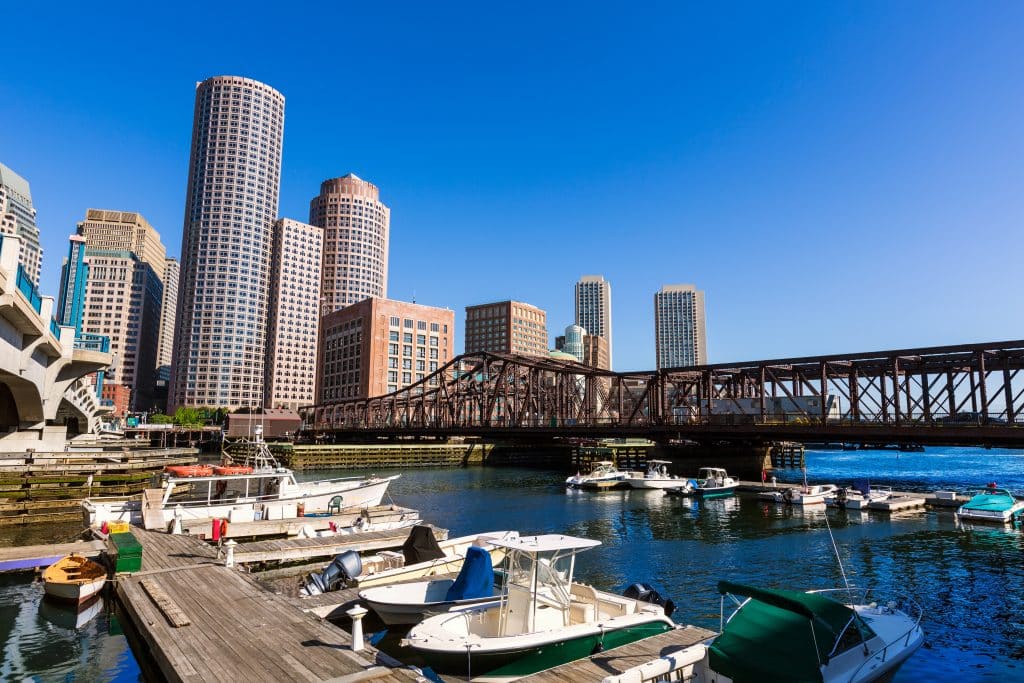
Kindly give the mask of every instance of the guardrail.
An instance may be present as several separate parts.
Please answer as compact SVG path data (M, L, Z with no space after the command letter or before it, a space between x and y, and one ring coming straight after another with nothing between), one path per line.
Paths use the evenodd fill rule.
M61 335L61 326L56 320L51 318L49 328L52 335L59 340Z
M23 266L19 264L17 271L17 287L18 289L37 313L41 313L42 297L35 284L28 275Z
M79 350L96 351L104 353L108 353L110 348L110 340L108 336L91 333L83 333L75 339L74 348Z

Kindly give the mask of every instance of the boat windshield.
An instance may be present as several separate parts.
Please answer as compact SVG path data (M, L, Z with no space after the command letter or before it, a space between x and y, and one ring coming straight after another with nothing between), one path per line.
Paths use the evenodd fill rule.
M279 499L281 487L290 475L279 473L269 472L249 475L178 478L168 483L164 498L164 504L203 505L214 503L229 504L242 501L255 502Z

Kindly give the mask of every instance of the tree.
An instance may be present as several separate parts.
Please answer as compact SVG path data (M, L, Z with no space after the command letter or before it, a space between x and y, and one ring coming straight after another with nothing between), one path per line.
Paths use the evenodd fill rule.
M174 414L173 422L179 426L192 427L201 427L203 424L203 418L200 410L195 408L183 407L179 407Z
M148 422L151 424L171 424L174 422L174 418L165 414L161 413L155 413L148 417Z

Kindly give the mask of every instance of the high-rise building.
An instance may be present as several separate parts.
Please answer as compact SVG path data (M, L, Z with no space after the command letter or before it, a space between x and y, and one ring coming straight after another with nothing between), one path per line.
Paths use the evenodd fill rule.
M704 292L693 285L665 285L654 295L655 313L656 351L657 369L663 369L707 364L707 358Z
M163 294L159 344L157 358L157 368L167 368L167 373L173 361L173 349L180 268L176 258L168 257L165 263L163 282Z
M608 370L611 366L612 351L611 284L599 275L585 275L575 284L575 324L585 329L588 335L603 337L607 341L608 359Z
M321 294L321 317L370 297L387 298L387 281L390 209L380 201L378 187L350 173L342 177L326 180L321 185L320 194L311 200L309 223L324 230L324 247Z
M583 339L583 363L589 366L605 370L611 370L609 349L607 340L599 336L587 334Z
M502 353L547 357L549 353L545 311L529 304L515 301L506 301L466 307L465 349L467 353L486 351Z
M437 377L426 378L452 359L452 333L454 329L454 312L446 309L378 298L369 298L321 318L319 354L318 402L379 396L396 391L424 380L427 388L438 387Z
M80 235L74 234L69 237L69 253L62 266L60 286L56 316L57 322L64 326L73 326L76 331L76 338L81 337L88 275L88 262L86 258L86 239Z
M21 250L19 256L19 263L32 283L38 287L40 277L43 251L40 245L39 232L36 222L36 211L33 205L28 181L4 165L0 163L0 233L18 235L21 239Z
M556 343L556 348L575 357L577 361L582 363L584 359L584 338L588 335L586 330L578 325L569 325L565 329L564 341L562 347L558 348Z
M268 408L282 408L294 410L315 403L316 373L323 236L323 229L283 217L274 223L271 287L264 404Z
M162 278L166 268L165 249L156 230L139 213L94 209L87 209L85 220L78 224L78 235L85 240L85 258L89 261L81 332L109 337L113 362L105 374L104 383L111 393L115 391L114 385L121 385L128 390L117 394L134 410L148 410L154 407L153 397L164 292Z
M181 406L212 406L228 408L257 405L263 398L272 227L278 208L285 100L278 90L244 77L218 76L197 84L182 243L181 264L169 409Z

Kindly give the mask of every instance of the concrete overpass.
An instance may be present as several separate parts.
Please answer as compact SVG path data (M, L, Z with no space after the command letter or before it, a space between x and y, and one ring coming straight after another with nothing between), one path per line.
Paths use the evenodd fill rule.
M41 295L18 263L21 239L13 235L1 235L0 240L0 453L63 450L66 438L79 433L96 433L100 416L109 409L102 407L93 389L83 380L85 376L107 367L111 361L111 354L84 347L76 348L74 327L60 327L53 319L54 297Z

